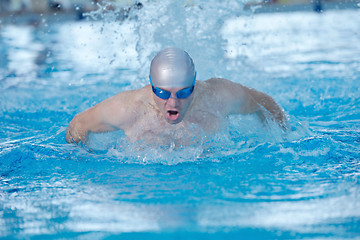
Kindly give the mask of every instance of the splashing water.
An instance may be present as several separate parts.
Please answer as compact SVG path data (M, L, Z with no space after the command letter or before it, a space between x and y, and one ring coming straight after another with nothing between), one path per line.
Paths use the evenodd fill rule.
M125 37L130 43L131 39L136 43L135 51L138 57L121 55L130 61L138 59L138 66L139 72L138 76L141 85L148 83L148 79L149 63L158 51L166 47L175 46L187 50L193 57L196 64L199 79L205 79L216 76L222 76L226 70L225 68L213 68L214 60L221 66L224 61L223 55L223 48L225 41L219 33L226 19L232 17L242 9L242 4L234 1L224 1L220 3L217 1L204 1L188 2L164 0L166 1L150 1L144 2L144 7L140 9L134 9L130 11L128 19L125 23L120 24L115 21L118 15L117 12L108 12L104 13L100 7L99 10L88 15L96 19L102 19L100 30L108 39L117 39L118 34L125 32L120 26L125 24L132 32ZM128 44L122 44L121 47L133 47ZM107 34L101 31L108 29ZM227 9L222 7L227 5ZM133 34L133 38L128 36ZM115 47L116 43L111 45Z

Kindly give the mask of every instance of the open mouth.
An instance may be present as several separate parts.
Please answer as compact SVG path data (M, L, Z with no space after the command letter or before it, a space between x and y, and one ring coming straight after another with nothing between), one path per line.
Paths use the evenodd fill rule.
M167 110L168 119L172 121L178 120L177 119L179 116L179 112L175 110L169 110L168 112Z

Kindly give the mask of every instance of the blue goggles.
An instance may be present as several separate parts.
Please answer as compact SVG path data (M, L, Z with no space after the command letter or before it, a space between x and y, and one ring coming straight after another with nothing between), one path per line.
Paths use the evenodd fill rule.
M149 76L152 89L155 95L160 98L166 100L170 98L171 96L171 92L154 86L151 80L151 76ZM181 99L185 99L189 97L192 93L194 89L196 77L196 71L195 73L194 82L192 86L187 88L182 89L176 92L176 98Z

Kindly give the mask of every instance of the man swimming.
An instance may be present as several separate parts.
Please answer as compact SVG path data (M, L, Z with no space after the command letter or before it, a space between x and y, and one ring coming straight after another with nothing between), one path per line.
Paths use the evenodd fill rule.
M138 141L149 137L157 138L167 131L186 131L189 136L188 129L194 126L209 134L220 129L222 123L226 117L232 114L257 114L263 121L268 117L276 121L280 126L285 127L286 119L281 108L271 97L263 93L225 79L213 78L203 81L196 81L196 73L193 61L187 52L177 48L166 48L158 53L151 62L150 71L150 84L140 89L122 92L106 100L75 116L70 123L66 132L66 142L71 143L86 142L90 132L97 133L119 130L123 130L130 141Z

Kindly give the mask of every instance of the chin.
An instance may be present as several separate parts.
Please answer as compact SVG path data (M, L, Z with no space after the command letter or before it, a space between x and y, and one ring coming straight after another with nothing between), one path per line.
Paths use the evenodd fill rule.
M171 120L167 119L167 122L170 124L174 125L179 123L183 120L182 119L178 120L180 119L175 120Z
M167 122L170 124L175 124L173 125L178 124L181 122L182 122L183 119L180 115L177 119L173 120L172 120L167 117L166 118Z

